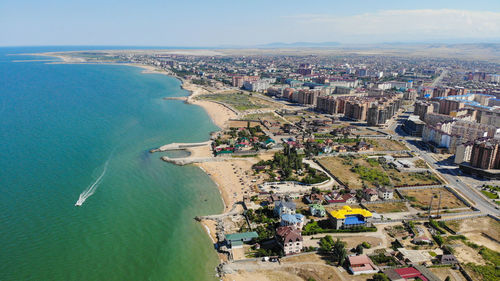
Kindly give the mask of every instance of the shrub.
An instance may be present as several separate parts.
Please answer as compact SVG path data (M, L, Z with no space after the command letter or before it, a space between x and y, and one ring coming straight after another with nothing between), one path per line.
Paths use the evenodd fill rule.
M443 246L442 245L444 242L443 238L439 235L434 235L432 236L433 238L439 246Z

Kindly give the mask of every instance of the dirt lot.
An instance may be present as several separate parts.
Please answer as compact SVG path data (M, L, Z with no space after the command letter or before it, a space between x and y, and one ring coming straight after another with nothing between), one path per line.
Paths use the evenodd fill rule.
M374 145L374 150L377 151L393 151L408 150L408 148L401 142L396 140L382 139L378 139L376 140L369 140L367 141L373 145Z
M483 217L481 218L476 218L473 220L466 220L446 222L447 226L448 226L453 230L463 235L478 245L482 245L491 249L495 251L500 252L500 244L498 241L500 241L500 223L488 217ZM489 237L493 238L491 240ZM495 242L493 239L497 240Z
M361 281L365 281L370 277L369 275L359 276L353 276L345 272L341 272L336 268L328 265L322 257L316 254L307 254L283 259L280 264L278 263L264 262L242 263L233 264L233 269L235 269L236 273L226 275L222 280L229 281L248 281L252 280L275 281L302 281L312 278L318 281L348 280Z
M386 213L403 212L407 212L408 210L404 202L399 202L397 203L392 203L372 204L366 204L366 206L370 211L379 213L380 214Z
M429 175L430 174L425 174L410 172L399 172L395 170L392 170L387 173L391 178L395 186L405 186L418 185L437 184L441 183L437 177L433 174Z
M384 135L383 134L376 131L368 130L359 129L357 130L353 130L352 133L353 135L362 136L382 135Z
M248 114L242 117L241 119L248 120L260 120L258 119L266 120L272 122L278 122L283 123L283 119L279 118L279 117L272 113L268 112L269 113L260 113Z
M241 127L245 127L245 129L248 125L248 121L229 121L229 125L230 129L232 127L238 128ZM260 126L260 123L258 122L250 122L250 127Z
M370 236L351 236L345 235L347 236L335 236L334 239L340 238L344 242L347 244L346 247L347 250L354 248L363 242L367 242L374 247L379 246L383 242L381 238ZM317 235L304 236L304 246L308 246L319 247L319 239L329 234L315 234Z
M362 188L362 181L359 175L355 173L350 170L353 165L348 165L344 164L345 160L339 157L326 157L320 159L319 162L325 167L334 175L341 180L344 184L348 184L350 188L358 189ZM357 159L353 159L353 163L358 164L365 166L370 166L361 158Z
M343 205L338 205L334 206L325 206L326 213L327 212L329 212L342 209L345 206ZM354 208L363 208L358 204L352 204L348 205L349 207Z
M362 157L352 158L352 159L337 157L325 157L318 160L324 166L334 175L338 178L345 184L348 184L349 188L360 189L363 187L363 180L360 175L350 170L355 164L371 169L378 174L389 178L389 182L396 186L412 185L439 184L439 182L434 175L429 176L424 174L399 172L394 169L390 169L386 170L380 165L375 162L368 163L366 159ZM369 187L375 187L374 183L364 179L365 184Z
M459 270L454 270L450 268L445 267L443 268L429 268L431 272L435 274L437 276L442 280L446 280L444 279L449 276L451 280L452 281L464 281L466 280L460 272Z
M466 264L467 263L472 263L480 265L484 265L485 263L484 259L482 257L478 252L478 251L464 244L460 241L457 241L454 245L453 249L455 250L454 254L458 260L462 263Z
M439 202L438 194L441 192L441 208L447 208L451 209L456 208L466 207L466 205L450 192L443 188L433 188L429 189L424 189L402 190L401 193L405 196L411 197L410 202L415 208L423 210L428 207L432 197L432 208L437 209ZM432 193L435 196L431 196Z

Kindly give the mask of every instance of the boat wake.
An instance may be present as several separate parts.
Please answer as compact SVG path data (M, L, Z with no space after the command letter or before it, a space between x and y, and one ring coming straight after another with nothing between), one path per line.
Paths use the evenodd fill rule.
M93 195L96 190L101 183L103 178L106 173L108 166L109 160L107 160L104 166L104 168L102 172L96 180L80 194L79 198L75 204L75 206L81 206L86 200L88 198L92 195Z

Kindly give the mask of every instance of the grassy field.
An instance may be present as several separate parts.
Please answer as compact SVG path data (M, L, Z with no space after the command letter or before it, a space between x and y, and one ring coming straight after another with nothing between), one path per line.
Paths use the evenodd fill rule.
M398 202L396 203L392 203L372 204L366 204L366 206L370 211L380 213L378 214L389 213L400 212L404 212L408 211L408 209L405 204L404 202Z
M224 103L229 105L233 107L234 109L242 111L253 109L259 109L269 107L271 103L255 97L251 96L247 94L237 93L233 93L231 94L212 94L200 96L199 99L205 100L216 101Z
M444 188L433 188L429 189L422 189L404 190L400 191L402 195L409 199L412 206L418 209L425 210L427 209L432 197L432 209L437 209L439 202L439 192L441 192L441 209L446 208L450 209L457 208L466 207L466 205L450 192Z
M483 261L481 263L477 263L474 261L465 264L465 267L468 273L472 275L471 277L475 280L494 281L499 280L500 276L500 252L492 250L486 247L477 245L475 241L471 243L466 243L472 250L477 252L477 255L481 256Z
M482 193L486 196L491 199L497 199L499 198L497 194L495 193L490 192L485 190L481 190L481 194Z
M342 157L327 157L319 159L319 162L329 170L334 175L350 188L358 189L363 188L363 185L370 187L376 187L377 184L398 186L411 185L438 184L440 183L434 174L410 173L400 172L396 170L380 164L376 158L368 158L357 156L344 156Z
M268 112L269 113L262 113L248 114L242 117L241 119L246 120L261 120L259 119L266 120L272 122L283 122L283 120L272 113Z
M366 141L368 142L374 146L374 150L377 151L393 151L408 150L408 147L401 142L396 140L382 139L370 139Z
M440 180L436 176L435 174L422 173L410 172L404 173L406 172L399 172L396 170L389 170L388 174L392 181L395 186L405 186L424 185L437 184L441 184Z

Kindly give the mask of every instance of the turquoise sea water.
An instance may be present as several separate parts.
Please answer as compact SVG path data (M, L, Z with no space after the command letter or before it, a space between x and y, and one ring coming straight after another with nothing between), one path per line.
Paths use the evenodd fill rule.
M163 75L141 73L141 69L127 66L47 64L43 62L13 62L14 60L47 59L33 56L7 56L7 54L52 50L42 49L0 48L0 242L0 280L214 280L217 257L209 239L200 225L192 219L197 215L216 213L222 210L222 203L216 186L199 168L191 166L180 167L162 162L159 158L162 154L149 154L148 150L170 142L206 140L210 132L217 129L202 108L186 104L177 100L163 100L162 97L188 95L181 89L179 80ZM109 164L94 193L79 207L74 206L80 194L92 184L103 172L107 160Z

